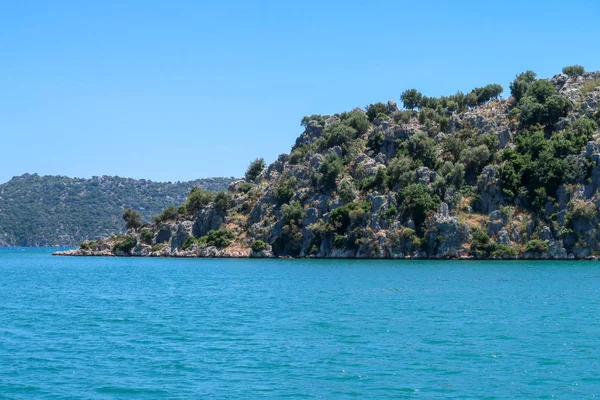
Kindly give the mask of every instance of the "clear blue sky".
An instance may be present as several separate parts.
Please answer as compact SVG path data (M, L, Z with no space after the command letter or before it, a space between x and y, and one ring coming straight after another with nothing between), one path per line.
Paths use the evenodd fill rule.
M104 174L167 181L186 180L214 176L242 176L249 162L260 155L270 162L289 149L301 131L299 121L303 115L318 113L329 114L380 101L397 100L404 89L414 87L429 95L440 95L498 82L506 88L517 73L530 68L543 77L553 76L565 65L582 64L589 70L600 69L600 3L596 0L548 1L336 1L132 1L55 1L3 2L0 13L0 183L25 172L86 177Z

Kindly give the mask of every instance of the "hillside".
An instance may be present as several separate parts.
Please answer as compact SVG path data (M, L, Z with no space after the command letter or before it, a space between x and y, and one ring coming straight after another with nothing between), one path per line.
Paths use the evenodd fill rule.
M132 208L140 212L144 220L148 221L166 207L183 201L191 187L195 186L214 191L226 189L232 178L208 178L188 182L164 183L107 176L82 179L59 176L39 176L35 174L25 174L0 185L0 246L17 246L78 245L81 241L122 233L124 229L121 216L125 208Z
M600 255L600 193L600 130L600 72L586 73L581 66L572 66L550 79L538 79L533 71L521 72L510 85L510 98L501 99L502 87L495 84L440 98L427 97L414 89L403 91L401 99L405 109L400 111L393 100L330 116L314 115L302 118L304 130L288 154L283 154L267 168L259 159L249 167L245 179L231 183L228 193L214 197L201 191L193 192L182 206L166 210L161 217L142 227L132 225L126 235L84 244L79 250L61 254L76 255L105 255L227 257L418 258L532 258L551 259L594 258Z

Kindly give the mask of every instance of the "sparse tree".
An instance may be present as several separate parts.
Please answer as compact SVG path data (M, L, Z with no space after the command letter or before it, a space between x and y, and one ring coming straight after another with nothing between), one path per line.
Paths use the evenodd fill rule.
M142 219L140 214L136 211L130 208L129 208L124 211L124 212L122 217L125 222L126 226L126 229L133 229L137 230L142 224Z
M412 110L420 106L421 100L423 99L423 95L415 89L410 89L403 92L400 98L405 108Z
M254 181L266 166L265 162L263 158L258 158L253 161L250 164L245 174L245 179L248 181Z

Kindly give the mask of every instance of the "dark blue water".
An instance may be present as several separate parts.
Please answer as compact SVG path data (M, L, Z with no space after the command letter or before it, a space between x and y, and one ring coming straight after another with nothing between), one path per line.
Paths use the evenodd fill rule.
M334 399L437 398L526 399L539 398L591 398L600 394L600 262L473 262L150 259L50 257L48 250L0 250L0 398L225 398L230 399L315 398Z

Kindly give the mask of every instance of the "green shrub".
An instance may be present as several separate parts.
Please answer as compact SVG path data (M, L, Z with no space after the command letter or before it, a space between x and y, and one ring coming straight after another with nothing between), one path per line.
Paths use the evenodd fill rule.
M136 211L130 208L129 208L124 211L124 212L122 216L123 220L124 220L126 225L126 229L133 229L137 230L142 224L142 219L140 214Z
M300 224L304 218L305 214L304 208L302 206L300 202L296 200L290 204L283 205L281 210L282 214L282 219L288 224Z
M208 234L207 238L205 239L206 245L210 246L214 246L220 249L228 247L233 239L235 239L235 235L233 231L225 228L222 228L218 230L211 230ZM200 238L199 241L203 241L203 238Z
M449 119L446 117L440 117L438 120L439 128L441 132L447 132L449 127Z
M210 204L214 196L213 192L208 191L201 189L197 187L193 187L188 194L187 199L185 203L185 208L187 213L194 214L201 210Z
M396 207L392 204L393 205L388 206L386 210L384 211L383 215L384 219L389 220L387 221L392 221L397 217L398 213L398 211Z
M239 184L237 188L238 191L244 193L248 193L254 186L254 184L248 182L244 182L244 183Z
M214 208L219 214L224 216L229 208L231 201L231 196L228 192L220 191L214 197L212 203Z
M567 66L562 69L562 72L567 75L571 77L574 77L582 75L586 72L583 66L579 65L573 65L571 66Z
M368 129L370 125L367 116L363 113L359 111L354 111L349 113L344 113L341 117L342 121L347 125L354 129L360 134L364 134Z
M460 163L453 164L452 162L448 161L441 166L439 173L447 184L451 185L458 189L462 187L464 181L465 173L465 169L464 164Z
M387 168L388 176L388 185L393 188L394 184L403 187L415 182L416 176L415 168L413 168L413 161L410 157L399 155L390 161Z
M548 245L546 241L544 241L535 239L528 242L527 243L525 249L526 252L540 253L545 252L548 250Z
M405 124L409 123L413 115L413 111L397 111L392 114L392 117L396 123L400 124L401 123Z
M418 132L413 135L404 144L407 154L410 154L415 160L419 160L423 165L432 169L434 168L437 160L436 147L436 143L434 139L428 137L426 133L422 132Z
M252 242L251 248L253 252L260 252L265 250L268 246L268 244L261 240L256 240Z
M345 180L340 185L338 189L338 193L341 201L345 203L349 203L354 201L358 195L358 191L352 182L353 181Z
M375 153L379 152L383 143L384 139L383 133L379 132L377 132L369 136L367 143L367 147L371 148Z
M191 236L186 239L182 246L182 250L187 250L193 245L198 243L198 241L195 237Z
M480 88L475 88L467 97L471 99L469 102L471 106L484 104L493 99L497 99L503 91L502 85L497 84L490 84Z
M150 244L154 238L154 234L150 229L146 228L144 228L140 233L140 238L142 242L146 244Z
M369 121L373 122L375 118L382 114L385 115L388 113L388 109L386 104L379 102L380 103L371 104L366 107L366 115Z
M324 125L326 119L330 117L326 115L322 115L314 114L310 116L304 116L302 119L300 124L305 128L308 126L309 122L313 121L317 124L320 125Z
M518 251L513 247L492 242L486 232L482 230L477 230L472 234L472 238L470 250L470 254L477 257L495 257L500 258L513 257L517 255Z
M319 147L323 150L336 146L340 146L343 150L347 150L349 143L357 137L357 130L350 126L340 121L335 121L329 125L323 130L321 146Z
M518 250L508 245L496 244L494 250L491 252L491 256L500 258L511 257L518 255Z
M516 78L510 85L511 94L518 103L521 99L525 94L529 87L536 79L536 73L530 70L523 73L519 74Z
M536 80L530 84L527 90L527 96L530 96L536 99L538 103L544 104L549 97L559 94L558 93L556 88L549 80Z
M412 184L399 191L398 195L398 202L400 205L400 209L404 218L413 220L417 228L420 229L428 214L434 211L438 208L440 200L437 196L432 196L428 187L422 184Z
M346 248L348 243L348 239L345 235L341 235L337 233L334 233L333 243L333 247L338 249L342 249Z
M283 204L288 202L295 193L295 184L296 180L295 177L291 177L291 178L284 181L277 187L276 192L276 196L279 204Z
M245 174L245 179L248 181L253 181L256 179L266 166L265 162L263 158L258 158L253 161L250 164Z
M151 252L156 252L161 250L164 246L165 245L161 243L151 247Z
M114 251L121 251L125 253L127 253L137 245L137 241L134 237L130 236L127 236L122 240L115 244L113 248Z
M489 236L485 231L481 230L477 230L473 232L471 240L470 254L478 257L489 256L490 252L490 240Z
M579 200L575 200L572 204L572 208L568 214L569 221L578 219L590 221L594 221L598 215L598 211L594 203L590 201Z
M375 175L371 177L365 179L362 183L361 188L364 192L372 189L383 190L387 187L388 178L387 171L386 167L379 167Z
M87 250L91 249L97 245L98 245L98 242L94 241L85 241L80 244L80 249Z
M155 222L158 223L164 222L166 221L177 220L179 216L179 211L178 207L174 206L170 206L165 209L158 215L154 217Z
M324 162L320 165L319 170L321 177L320 181L325 189L331 189L335 187L337 178L343 171L343 162L336 153L329 153L325 158Z
M358 221L362 215L371 211L372 205L367 202L353 202L344 206L336 208L329 214L328 221L331 226L340 234L345 233L353 221Z
M405 91L401 94L400 98L403 104L404 108L412 110L418 107L422 104L423 95L415 89L410 89Z

